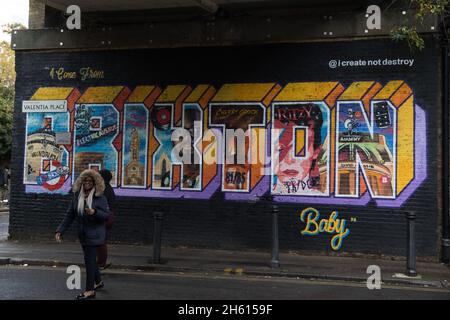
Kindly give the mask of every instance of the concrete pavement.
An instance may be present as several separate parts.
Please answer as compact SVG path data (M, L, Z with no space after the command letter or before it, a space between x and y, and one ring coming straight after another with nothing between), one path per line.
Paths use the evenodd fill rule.
M4 241L8 239L8 233L9 217L7 209L4 208L0 206L0 241Z
M450 267L443 264L427 262L417 262L417 268L420 278L398 278L397 274L405 273L406 267L406 262L400 259L394 260L385 259L303 255L286 252L280 254L280 268L274 269L270 267L270 247L266 252L258 251L240 251L182 248L163 247L161 251L161 259L163 263L152 263L151 259L153 251L152 246L144 245L109 245L109 260L112 264L111 269L171 272L181 272L248 275L255 276L285 277L311 279L340 280L358 282L366 282L368 277L367 268L371 265L380 266L383 283L446 288L450 288ZM83 265L83 258L80 244L73 242L67 242L57 243L5 241L5 236L0 243L0 265L21 265L26 264L32 266L66 266L74 264ZM0 214L0 228L2 225L2 219L6 216Z

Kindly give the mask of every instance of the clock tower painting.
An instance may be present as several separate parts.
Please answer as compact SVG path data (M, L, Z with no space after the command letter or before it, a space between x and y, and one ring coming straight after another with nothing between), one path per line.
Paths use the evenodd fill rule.
M125 167L125 175L124 179L125 185L130 186L144 186L144 180L145 172L144 167L139 161L139 143L140 145L139 136L137 131L134 127L131 132L131 140L129 152L130 156L130 161Z

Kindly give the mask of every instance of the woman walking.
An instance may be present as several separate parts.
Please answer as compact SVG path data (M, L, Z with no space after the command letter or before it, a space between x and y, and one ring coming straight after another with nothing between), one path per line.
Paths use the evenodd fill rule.
M84 170L76 180L72 188L73 194L73 199L67 211L64 219L57 229L55 236L56 241L60 242L65 231L68 229L76 218L78 222L78 231L79 239L83 249L86 272L86 287L84 292L76 297L79 300L91 299L95 298L95 290L104 287L96 259L97 247L105 243L105 222L109 216L109 209L107 200L103 195L105 187L103 179L97 171L93 170Z

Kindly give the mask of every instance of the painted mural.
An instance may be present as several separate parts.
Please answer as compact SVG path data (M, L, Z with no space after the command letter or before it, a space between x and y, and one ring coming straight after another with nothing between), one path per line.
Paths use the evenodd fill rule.
M99 171L103 169L108 169L112 174L112 186L117 186L118 162L117 152L112 143L114 139L118 134L119 128L119 114L112 106L91 104L89 105L81 104L76 107L75 121L74 166L74 175L77 176L83 171L87 169L93 169Z
M291 104L275 104L274 109L274 127L277 133L272 139L274 166L272 178L272 193L279 195L329 195L328 187L329 171L328 163L329 155L327 144L327 138L330 134L330 110L321 103L293 103Z
M69 115L66 111L65 113L33 113L27 115L27 142L25 148L25 164L24 181L31 184L44 185L47 181L48 174L54 171L58 168L69 168L69 152L65 149L63 145L58 145L56 139L56 135L61 132L69 132Z
M123 159L122 166L123 170L122 183L123 187L145 188L147 185L147 165L148 135L149 127L148 122L149 112L146 107L138 104L130 104L125 106L124 117L125 121L123 131Z
M373 198L379 207L400 207L426 178L426 132L414 128L426 128L425 112L415 104L412 89L400 79L383 85L372 81L356 82L346 87L337 82L305 83L290 83L283 87L276 83L225 84L219 90L209 85L196 86L174 85L162 89L156 86L139 86L131 90L126 87L91 87L81 93L75 88L39 88L30 100L67 100L68 112L54 113L27 113L27 129L24 172L24 183L28 193L66 193L73 180L85 169L109 169L113 175L112 184L118 196L127 196L208 199L216 192L224 192L226 200L254 200L270 193L277 202L365 205ZM63 133L70 136L69 142L57 137Z

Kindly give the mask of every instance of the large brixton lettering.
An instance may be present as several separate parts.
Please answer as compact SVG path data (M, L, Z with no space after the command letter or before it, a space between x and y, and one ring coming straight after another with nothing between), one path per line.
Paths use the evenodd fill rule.
M31 97L31 101L59 100L67 102L67 112L27 113L24 172L24 182L27 193L63 193L69 190L74 179L85 169L109 169L113 175L112 184L117 195L126 196L208 199L216 192L223 192L227 200L254 200L265 194L271 194L277 202L365 205L373 198L379 206L400 207L426 178L426 125L425 112L414 103L413 91L405 82L399 80L381 84L373 81L355 82L348 86L335 82L290 83L283 87L276 83L226 84L219 88L208 85L170 85L164 88L156 86L139 86L131 90L125 86L103 87L90 87L82 93L76 88L41 88Z

